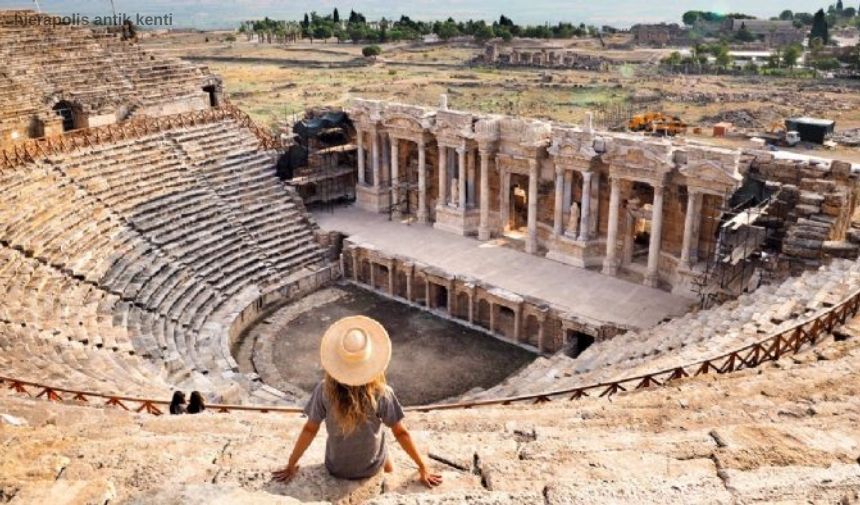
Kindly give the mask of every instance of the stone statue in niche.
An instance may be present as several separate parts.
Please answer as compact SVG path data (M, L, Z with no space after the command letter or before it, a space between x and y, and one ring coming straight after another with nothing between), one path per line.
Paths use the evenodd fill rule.
M573 202L570 207L569 217L565 233L568 237L576 238L578 233L580 221L580 207L577 202Z
M457 178L453 178L451 181L451 198L449 204L456 207L459 203L459 182Z

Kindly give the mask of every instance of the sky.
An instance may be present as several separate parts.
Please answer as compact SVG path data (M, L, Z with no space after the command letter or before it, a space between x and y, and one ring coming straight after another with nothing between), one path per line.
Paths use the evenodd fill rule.
M431 20L448 18L497 20L500 14L505 14L519 24L539 24L559 21L625 27L642 22L680 22L682 12L689 10L708 10L718 12L740 12L764 18L778 15L784 8L807 13L827 6L830 1L790 0L576 0L413 0L406 2L387 0L240 0L228 1L206 0L113 0L117 11L133 17L138 14L151 15L171 15L174 27L225 28L237 26L239 21L267 16L278 19L299 19L303 13L315 10L322 14L329 14L335 6L343 16L353 9L364 14L370 19L377 19L383 16L390 18L405 14L415 19ZM54 14L88 16L110 15L111 11L111 0L0 0L0 8L34 8L34 1L38 1L43 11ZM860 4L860 0L847 0L844 5Z

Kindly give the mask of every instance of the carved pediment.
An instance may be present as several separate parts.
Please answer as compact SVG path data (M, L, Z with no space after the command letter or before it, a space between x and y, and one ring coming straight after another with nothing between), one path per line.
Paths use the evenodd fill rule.
M696 182L708 184L716 184L727 187L733 187L741 183L742 177L738 171L737 159L734 164L720 162L715 160L703 159L689 162L678 171L688 179L688 184L694 185Z
M644 145L621 146L617 145L613 145L609 152L605 155L605 160L614 166L621 168L638 170L662 175L672 170L674 166L668 149L662 149L662 145L660 149L651 149Z

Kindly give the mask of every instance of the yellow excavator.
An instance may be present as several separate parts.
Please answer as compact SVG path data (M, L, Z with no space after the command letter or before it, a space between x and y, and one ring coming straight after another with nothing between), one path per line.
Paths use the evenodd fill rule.
M686 123L676 116L671 116L658 112L648 112L632 116L628 123L628 130L636 132L645 132L653 135L662 136L673 136L686 133L687 127Z

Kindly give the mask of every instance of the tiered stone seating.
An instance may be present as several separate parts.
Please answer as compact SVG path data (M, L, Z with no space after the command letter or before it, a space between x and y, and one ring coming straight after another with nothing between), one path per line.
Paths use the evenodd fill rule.
M466 398L488 398L574 387L666 369L720 355L764 339L831 307L860 287L860 264L846 260L834 260L831 264L776 285L765 285L755 291L711 309L691 313L648 330L627 333L603 342L597 342L573 360L561 352L549 358L540 358L501 384L489 390L469 393Z
M78 26L22 22L22 15L32 19L37 14L32 11L18 11L19 21L15 19L16 11L3 11L0 15L0 61L4 61L4 68L0 70L0 131L4 130L4 123L13 124L32 117L46 118L54 113L45 107L44 96L57 96L85 107L90 114L112 114L121 107L130 112L140 108L156 110L163 106L176 105L187 110L204 108L208 105L202 88L208 76L207 70L173 58L155 57L135 43L122 41L118 34L92 30Z
M749 372L682 380L668 388L618 394L610 400L589 397L572 402L561 400L539 406L515 405L407 414L405 422L433 470L443 474L443 486L430 491L415 483L415 466L395 443L388 448L395 472L361 481L334 480L323 467L325 427L303 457L297 478L287 485L272 482L270 472L284 465L304 421L299 415L241 413L154 417L130 414L118 409L75 406L29 399L0 389L0 423L15 423L0 427L0 494L12 503L49 503L61 505L92 503L188 504L231 503L276 504L309 503L363 503L381 505L445 505L466 503L479 505L649 503L673 504L788 503L855 503L859 497L860 467L856 461L860 440L856 422L860 406L855 375L860 363L860 341L855 337L843 343L828 342L814 350ZM856 319L846 331L860 336Z
M0 174L0 252L10 259L4 270L5 288L10 295L0 306L10 324L31 323L46 329L61 329L69 340L83 346L151 360L167 382L211 392L253 390L261 385L235 371L235 364L220 342L238 312L306 267L317 267L323 264L323 251L314 240L312 226L295 202L295 196L262 163L273 163L268 153L253 155L258 146L255 135L229 120L109 143L59 155ZM186 151L182 140L213 137L205 146L213 151L213 164L220 167L226 150L241 148L243 159L232 161L228 170L237 171L210 181L206 153ZM267 209L243 206L235 198L255 198L278 213L278 220L258 225ZM240 188L246 172L273 180L256 182L256 187ZM268 388L261 397L272 400Z
M267 252L275 259L274 266L279 272L289 272L307 264L319 261L319 250L308 245L313 243L307 216L298 198L283 199L284 186L276 176L275 167L269 155L255 148L255 138L244 129L221 127L202 132L191 132L173 137L187 154L199 179L209 185L238 215L241 224L260 245Z

